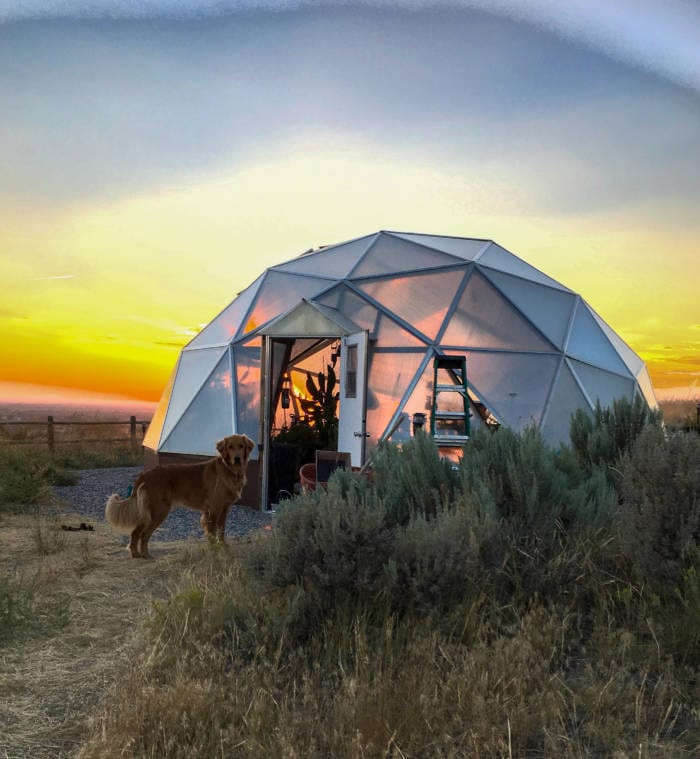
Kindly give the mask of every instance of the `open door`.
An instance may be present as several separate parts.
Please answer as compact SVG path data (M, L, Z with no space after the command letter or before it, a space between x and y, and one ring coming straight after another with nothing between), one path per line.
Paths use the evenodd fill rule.
M366 427L366 389L367 367L368 332L364 330L343 337L341 343L341 361L340 400L338 430L338 451L350 452L352 466L359 467L363 465L365 457Z

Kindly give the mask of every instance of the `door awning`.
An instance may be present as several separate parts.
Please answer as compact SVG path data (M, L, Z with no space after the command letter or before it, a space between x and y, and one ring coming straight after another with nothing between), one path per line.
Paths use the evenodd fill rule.
M284 337L335 338L360 332L361 328L337 309L303 299L299 303L261 329L259 334L275 337Z

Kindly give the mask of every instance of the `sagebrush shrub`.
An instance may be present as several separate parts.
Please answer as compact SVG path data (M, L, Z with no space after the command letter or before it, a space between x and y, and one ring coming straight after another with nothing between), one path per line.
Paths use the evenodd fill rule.
M620 507L620 541L640 577L654 587L668 589L667 582L677 587L687 563L687 557L695 554L700 542L700 435L680 432L665 434L660 428L650 427L643 431L631 452L625 459L620 489L622 500Z
M610 524L615 512L615 494L597 471L585 474L567 449L556 451L545 444L538 430L529 427L520 434L504 427L495 433L481 431L475 434L463 451L463 458L460 466L462 490L479 508L483 515L520 522L524 527L547 533L562 526L568 529L582 526L596 528Z

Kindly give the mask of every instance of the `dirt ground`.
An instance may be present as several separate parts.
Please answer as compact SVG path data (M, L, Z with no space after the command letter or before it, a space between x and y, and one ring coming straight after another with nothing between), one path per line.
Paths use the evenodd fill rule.
M132 653L141 633L142 623L155 598L167 598L195 555L205 548L200 541L155 544L152 551L155 561L131 560L121 538L111 533L109 526L98 524L93 531L62 529L62 525L78 528L81 517L43 512L23 515L0 513L0 605L0 621L16 618L21 620L0 643L0 756L15 759L71 756L77 750L103 698L118 677L132 663Z

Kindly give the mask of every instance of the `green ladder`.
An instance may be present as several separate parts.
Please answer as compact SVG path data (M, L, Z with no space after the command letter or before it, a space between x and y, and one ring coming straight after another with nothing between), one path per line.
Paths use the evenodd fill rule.
M460 446L470 438L470 425L469 402L467 387L466 356L435 356L433 364L434 374L430 429L431 435L439 447Z

